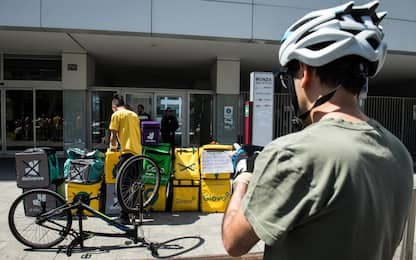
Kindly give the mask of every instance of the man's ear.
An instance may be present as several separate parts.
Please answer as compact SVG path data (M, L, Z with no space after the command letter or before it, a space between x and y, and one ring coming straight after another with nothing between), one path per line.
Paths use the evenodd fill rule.
M314 70L303 62L299 62L300 66L299 75L300 73L301 79L301 87L304 88L310 85L312 81L312 79L314 75Z

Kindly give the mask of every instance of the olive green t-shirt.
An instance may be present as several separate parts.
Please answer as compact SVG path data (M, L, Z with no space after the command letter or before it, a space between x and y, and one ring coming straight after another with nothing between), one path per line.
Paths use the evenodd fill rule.
M243 200L243 208L244 214L253 227L259 238L265 242L264 259L287 260L378 260L391 259L401 239L410 203L413 179L413 169L411 157L402 143L393 135L374 120L357 123L346 122L340 119L327 119L311 125L302 131L279 138L267 145L256 160L253 176L246 195Z

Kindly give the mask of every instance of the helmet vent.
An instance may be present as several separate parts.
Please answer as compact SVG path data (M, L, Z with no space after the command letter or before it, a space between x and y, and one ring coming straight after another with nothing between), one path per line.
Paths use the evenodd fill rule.
M312 17L301 21L293 26L292 31L294 31L298 29L298 28L307 23L310 21L314 20L314 19L318 17Z
M373 38L368 38L367 41L373 48L375 50L379 47L380 43L380 42Z
M361 15L357 14L359 15L355 14L350 15L352 16L355 21L362 24L363 22Z
M306 37L310 34L314 33L312 32L314 31L308 31L306 32L300 37L296 40L296 43L300 41Z
M307 49L314 50L312 51L317 51L325 48L331 45L332 44L336 42L334 41L326 41L328 42L324 42L312 45L307 47Z
M349 30L346 29L342 30L350 33L354 35L356 35L362 31L357 30L353 30L349 29Z

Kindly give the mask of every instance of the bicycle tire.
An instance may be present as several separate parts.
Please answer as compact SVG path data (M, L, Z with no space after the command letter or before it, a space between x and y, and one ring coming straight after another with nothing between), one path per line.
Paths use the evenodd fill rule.
M24 245L34 249L45 249L50 248L60 243L68 234L71 229L72 221L72 216L67 203L64 198L55 192L45 189L32 189L20 195L12 204L8 216L8 222L10 230L15 238ZM28 235L30 231L32 235Z
M118 172L116 180L116 191L119 204L122 209L130 213L136 213L151 204L157 195L160 183L160 169L154 160L147 156L141 155L136 155L125 161ZM145 174L149 174L153 175L154 182L152 190L147 190L145 195L143 188L145 183L144 180ZM138 193L139 189L143 192L141 197L145 199L142 200L142 205L140 205L140 201L138 201Z

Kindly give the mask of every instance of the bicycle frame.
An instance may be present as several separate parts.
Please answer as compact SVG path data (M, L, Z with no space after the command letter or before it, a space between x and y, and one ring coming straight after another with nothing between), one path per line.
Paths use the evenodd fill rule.
M157 249L156 244L148 242L142 237L138 237L138 227L142 225L142 216L140 216L139 221L133 223L134 227L132 228L128 227L125 225L118 223L113 220L108 216L98 211L86 204L80 199L80 200L66 204L70 206L64 206L61 208L52 210L41 215L37 221L41 225L43 221L48 220L56 214L56 210L59 214L63 211L75 209L77 210L76 215L78 216L78 220L79 232L76 231L71 227L69 234L74 237L74 238L68 246L66 252L69 257L72 253L72 249L79 245L81 249L84 248L84 240L91 238L95 236L110 237L124 237L131 240L136 244L140 242L150 249L154 253ZM107 223L112 226L124 232L122 233L106 233L91 231L87 231L83 230L83 219L84 215L83 212L84 210L88 211L94 216L99 218ZM98 197L94 197L89 200L98 199Z

